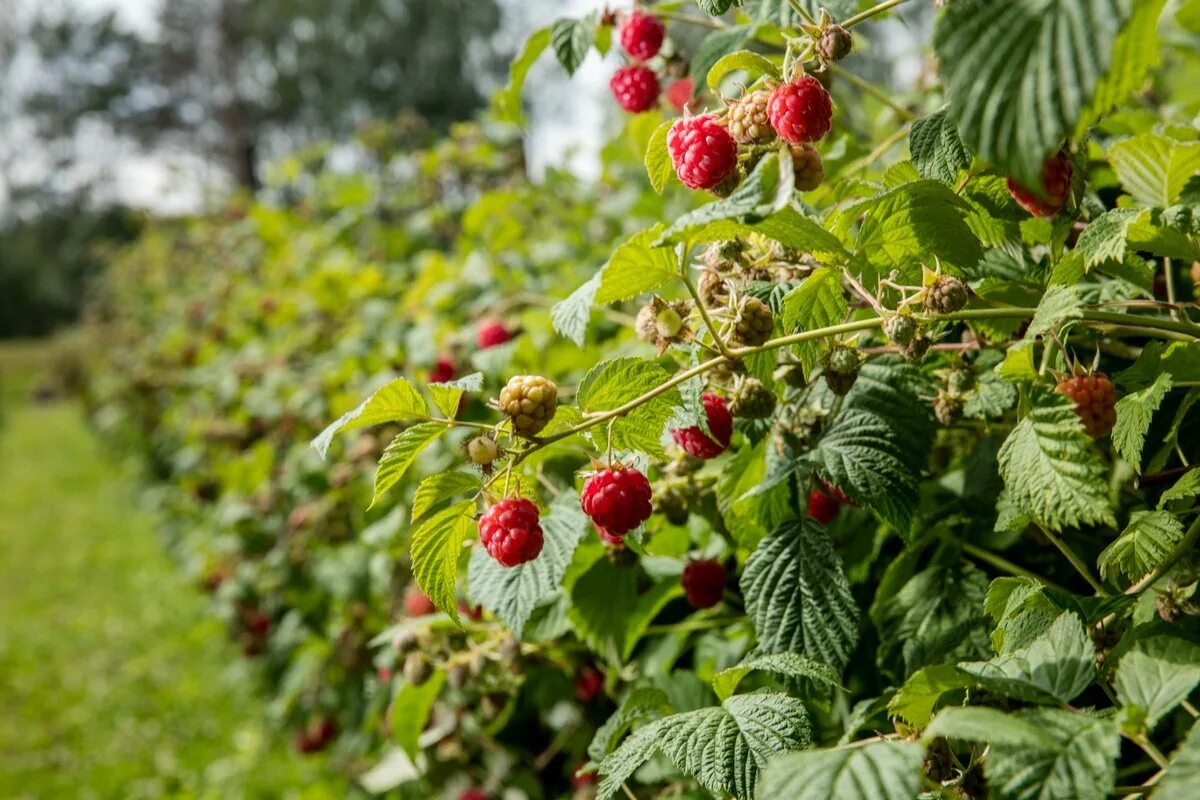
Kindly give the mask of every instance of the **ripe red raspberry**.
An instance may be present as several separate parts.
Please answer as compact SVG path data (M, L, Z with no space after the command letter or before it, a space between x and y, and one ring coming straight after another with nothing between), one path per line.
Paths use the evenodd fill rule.
M692 78L684 78L675 81L666 89L665 96L669 104L677 111L682 111L692 106L692 96L694 92L695 83Z
M487 793L478 789L471 789L460 794L458 800L489 800Z
M624 547L623 537L614 535L602 526L595 525L599 539L606 544L615 547Z
M479 520L478 527L482 544L490 555L503 566L512 567L534 560L540 554L544 542L543 533L539 523L539 511L533 502L524 498L507 498L492 506Z
M610 81L610 88L619 105L627 112L638 113L650 110L655 104L660 92L660 86L656 74L651 70L643 66L629 66L617 70Z
M587 703L594 699L604 688L604 675L598 670L589 666L582 666L574 680L574 684L576 695L582 702Z
M412 617L418 617L428 615L436 612L436 607L429 597L422 592L415 584L408 588L404 598L404 606L408 615Z
M1043 167L1041 177L1042 187L1040 191L1031 190L1018 184L1011 176L1006 181L1009 192L1022 207L1035 216L1048 217L1055 215L1065 204L1070 192L1072 169L1066 153L1060 152L1046 161Z
M453 360L446 356L442 356L437 359L434 367L430 369L428 376L429 383L443 383L451 381L456 377L456 369Z
M685 186L694 189L709 189L715 187L734 171L737 161L737 145L730 134L712 114L678 120L669 130L667 143L676 173Z
M1088 436L1098 438L1108 435L1112 430L1116 421L1115 409L1116 397L1115 389L1106 374L1098 373L1074 376L1061 381L1055 389L1075 402L1075 412L1079 417Z
M808 504L808 515L822 524L827 525L836 517L840 509L841 505L837 498L819 488L813 488L810 492Z
M476 328L476 342L479 349L487 349L505 343L511 339L511 334L503 324L496 320L482 320Z
M602 470L589 477L584 484L581 496L581 507L597 526L604 529L610 536L620 537L637 528L652 514L651 502L652 492L649 482L639 470L632 468Z
M732 417L724 399L712 393L704 393L702 399L709 430L714 438L707 437L699 426L672 430L671 434L676 443L687 453L695 458L710 459L719 455L728 447L732 434Z
M683 572L681 580L687 601L697 609L705 609L716 605L723 596L727 575L725 567L717 560L697 560L688 562Z
M773 91L768 106L768 113L772 125L780 137L792 143L817 141L827 134L831 126L832 102L828 93L815 77L805 75L791 83L781 85Z
M626 19L619 31L619 39L624 50L635 59L644 61L653 57L660 51L665 35L665 27L658 19L635 10Z

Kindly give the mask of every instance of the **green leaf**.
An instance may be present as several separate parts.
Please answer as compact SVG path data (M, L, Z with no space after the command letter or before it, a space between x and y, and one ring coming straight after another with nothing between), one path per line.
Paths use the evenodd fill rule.
M839 670L845 666L857 640L859 611L842 570L840 561L825 530L813 520L807 518L784 523L762 542L748 560L741 581L747 612L755 628L761 651L766 653L795 652L821 660Z
M1110 71L1100 80L1090 106L1076 125L1074 138L1081 141L1086 138L1087 130L1108 112L1142 89L1149 69L1161 63L1162 51L1158 43L1157 24L1166 0L1139 0L1134 3L1132 17L1117 36Z
M951 708L941 711L926 731L926 741L935 736L990 743L984 768L994 800L1049 800L1053 798L1104 798L1115 784L1115 762L1120 746L1119 732L1113 720L1052 708L1029 709L1013 714L982 708Z
M586 414L614 410L650 391L669 379L669 374L657 363L633 357L622 357L601 362L586 374L579 384L577 399L580 410ZM682 402L678 390L673 388L617 418L611 424L613 446L619 449L638 450L653 455L662 455L661 439L667 422L671 419L674 407ZM599 426L597 436L604 436L605 426Z
M1038 391L1033 398L1035 405L1027 416L1021 420L1005 440L998 457L1001 474L1011 501L1017 509L1053 531L1090 524L1116 525L1107 488L1106 471L1103 464L1092 449L1071 400L1058 393Z
M436 505L459 494L478 491L481 483L480 476L474 473L458 470L432 474L421 481L415 493L411 509L411 522L416 523L426 516Z
M1117 418L1112 434L1112 438L1114 446L1123 459L1136 471L1140 473L1145 438L1150 428L1154 412L1158 410L1164 398L1174 384L1169 373L1160 373L1152 385L1139 391L1128 394L1118 400L1115 407Z
M648 687L635 688L624 698L616 711L598 728L588 749L589 758L596 763L600 762L616 748L620 740L632 727L652 721L671 713L671 708L666 694L661 689Z
M1131 515L1129 523L1119 537L1104 549L1097 560L1101 573L1106 579L1113 580L1118 574L1122 574L1131 582L1135 582L1155 569L1169 557L1183 537L1183 525L1175 516L1166 511L1135 511Z
M743 798L753 798L759 768L775 755L804 747L809 743L811 729L807 712L799 700L779 694L749 694L730 697L722 705L669 716L641 727L600 765L601 782L597 794L598 800L607 800L615 795L636 769L657 750L661 752L684 773L691 776L704 788L719 795L731 794Z
M605 305L615 302L629 299L658 288L677 276L677 259L672 247L652 247L651 244L662 234L662 225L658 226L639 232L618 247L600 273L600 283L593 301L598 305Z
M521 95L526 76L532 66L551 43L551 29L547 27L536 31L528 38L521 51L511 63L508 84L494 96L493 102L497 117L501 121L517 124L523 124L523 116L521 108Z
M475 548L471 556L468 575L468 591L472 601L481 605L500 619L517 637L521 637L526 623L536 607L551 597L559 588L566 570L580 541L585 537L590 528L588 519L581 509L578 496L571 492L564 492L557 497L541 521L544 537L543 551L535 560L510 568L501 565L481 548Z
M472 516L474 501L468 500L450 507L434 515L416 527L412 534L411 554L413 575L421 589L439 609L450 616L453 620L458 621L457 597L455 589L458 563L464 543L476 526Z
M449 382L429 384L428 388L436 406L447 418L452 419L456 418L459 410L461 400L465 392L477 392L482 390L483 384L483 374L477 372Z
M932 717L939 699L947 692L968 687L974 681L952 664L939 664L923 668L912 674L892 698L887 707L890 714L903 720L912 727L920 729L926 726Z
M756 232L787 247L806 252L844 258L847 254L839 239L821 227L818 222L789 207L763 217L753 208L749 211L735 207L711 208L715 202L677 220L664 234L664 241L677 242L687 240L697 243L730 239ZM728 217L713 216L728 212Z
M790 800L828 800L832 798L853 798L857 800L911 800L918 795L921 783L921 770L925 747L917 742L882 741L864 745L854 744L840 747L787 754L771 761L763 771L759 787L759 798L786 798Z
M551 40L554 51L560 63L569 75L573 75L585 58L594 40L594 25L585 19L560 19L551 26Z
M381 456L375 476L373 497L371 507L375 506L382 498L404 475L423 450L436 439L449 430L449 426L441 423L428 422L413 426L401 432L387 447Z
M340 432L357 428L389 422L398 422L428 416L429 408L421 394L405 378L397 378L376 391L361 404L341 417L323 430L312 442L312 446L324 458L335 435Z
M601 279L601 273L597 273L563 300L555 304L551 310L552 323L556 331L580 347L584 345L587 327Z
M673 163L667 147L668 134L676 120L668 120L657 127L651 137L645 153L644 162L652 188L657 194L662 194L668 182L675 174Z
M908 141L913 164L923 178L949 184L954 183L960 170L967 168L971 161L971 154L963 144L954 123L949 117L947 108L942 109L913 123L909 133Z
M1062 613L1045 633L1033 640L1027 647L997 656L989 661L960 663L958 667L986 689L1029 702L1053 702L1068 703L1091 684L1095 676L1095 647L1087 636L1080 619L1072 613Z
M1082 318L1083 304L1076 286L1055 285L1048 288L1038 305L1025 337L1030 338L1049 333L1057 333L1065 323Z
M697 4L701 11L711 16L719 16L724 14L735 4L735 0L696 0ZM739 4L741 0L736 0Z
M1153 795L1153 800L1193 800L1200 795L1200 722L1193 725L1187 737L1172 756L1163 777ZM1197 8L1197 21L1200 25L1200 6Z
M846 317L848 307L842 286L840 271L820 266L783 298L781 321L783 333L788 334L803 331L811 331L841 323ZM805 374L809 375L818 363L822 350L822 343L819 339L794 345L793 351L803 366Z
M842 410L808 457L814 469L831 483L907 535L918 503L918 477L926 467L926 460L932 447L934 429L928 403L921 401L918 395L927 393L917 368L893 360L875 359L863 365L856 383L844 400Z
M638 602L635 570L617 568L606 558L599 558L586 569L569 588L570 605L567 612L568 618L577 635L594 651L615 662L619 661L626 637L627 619L635 611Z
M689 71L695 82L695 91L698 92L706 85L709 72L723 57L742 48L753 32L754 26L743 25L726 27L715 31L706 36L697 47L692 58ZM701 5L714 0L700 0Z
M1158 508L1164 508L1167 502L1200 496L1200 470L1191 470L1183 475L1177 482L1164 492L1160 498Z
M996 374L1010 381L1019 383L1037 380L1039 376L1034 362L1035 340L1027 339L1015 343L1008 347L1003 360L995 369Z
M747 72L748 82L765 75L776 80L781 80L779 67L775 63L763 56L747 50L739 50L722 57L709 69L707 77L708 87L714 90L718 89L723 79L732 72L738 71Z
M1123 261L1126 251L1129 226L1140 214L1138 209L1119 208L1110 210L1092 220L1080 235L1073 255L1082 259L1086 270L1113 261Z
M993 371L988 371L979 375L974 389L968 396L964 404L964 415L969 418L980 419L996 419L1015 406L1018 396L1017 388Z
M712 680L713 688L719 699L724 700L733 695L742 679L753 671L762 671L792 678L801 678L811 680L826 686L835 688L840 686L840 680L836 671L822 661L790 652L783 652L754 657L715 675Z
M1186 182L1200 171L1200 142L1183 142L1154 133L1143 133L1115 143L1109 147L1109 160L1123 188L1143 205L1166 207L1176 202Z
M1138 641L1118 662L1114 686L1119 701L1126 706L1134 706L1145 712L1147 730L1152 730L1157 722L1186 698L1200 681L1200 645L1181 639L1163 636Z
M1045 157L1056 151L1089 106L1111 64L1117 35L1130 17L1132 0L1015 0L998 4L989 0L955 0L938 21L934 33L934 48L946 78L945 89L950 100L950 114L957 124L962 140L985 160L993 163L1025 185L1038 185Z
M392 740L407 753L410 758L416 759L420 751L419 737L428 724L430 713L445 683L445 673L441 670L437 670L421 686L405 682L396 692L390 705L389 718L391 725Z

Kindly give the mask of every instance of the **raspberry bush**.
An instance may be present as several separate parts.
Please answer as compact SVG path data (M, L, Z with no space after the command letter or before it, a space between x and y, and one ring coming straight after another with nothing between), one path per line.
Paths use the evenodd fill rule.
M936 13L928 68L911 92L871 84L863 68L879 18L905 12L905 2L747 2L654 3L557 23L529 37L488 123L421 153L396 153L384 127L356 144L379 162L369 181L298 162L244 216L161 229L123 256L98 320L109 342L91 390L99 424L144 454L152 474L168 482L172 540L275 697L277 723L368 791L402 797L879 798L1191 798L1200 779L1196 688L1200 681L1197 434L1200 332L1190 265L1200 260L1200 208L1194 3L952 0ZM523 76L546 48L572 73L591 49L611 53L624 132L606 151L600 185L589 188L553 171L542 186L521 178L518 148L493 126L519 122ZM693 82L686 98L657 102L666 83Z

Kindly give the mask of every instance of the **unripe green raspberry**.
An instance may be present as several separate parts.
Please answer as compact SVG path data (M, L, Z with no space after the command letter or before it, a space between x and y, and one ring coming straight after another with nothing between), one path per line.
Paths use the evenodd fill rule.
M925 355L931 347L932 341L927 337L923 336L919 336L900 348L900 354L906 361L913 362L919 362Z
M727 127L730 133L739 144L765 144L774 140L777 135L770 121L767 111L771 93L767 90L761 89L748 93L731 105L727 119Z
M857 379L860 366L862 362L862 355L857 349L841 345L836 345L825 353L822 359L823 376L827 385L831 391L838 395L843 396L850 391Z
M488 466L499 457L499 447L493 438L488 435L482 435L470 440L467 444L468 456L473 463L480 466Z
M969 392L974 388L976 381L975 373L970 369L966 367L957 367L950 370L946 376L946 387L948 392L953 395L960 397Z
M761 345L769 340L774 328L774 315L766 304L754 297L746 296L741 299L738 306L738 312L732 337L735 342L742 345L753 347Z
M935 417L942 426L951 426L963 416L963 402L961 398L946 392L940 392L933 402Z
M770 417L775 409L777 401L773 392L760 381L753 378L747 378L742 381L733 394L729 406L730 411L734 416L751 419L764 419Z
M899 314L888 318L884 323L883 328L886 337L894 344L901 347L909 344L916 337L918 330L918 324L912 317Z
M795 182L795 189L803 192L815 190L822 184L824 177L823 163L819 154L813 145L805 142L788 145L791 152Z
M557 387L552 381L540 376L513 376L502 390L498 403L499 409L511 420L513 431L517 436L530 437L534 436L544 428L554 416L557 406Z
M685 327L684 316L690 312L692 304L688 301L679 301L667 303L656 296L652 301L640 309L635 321L635 328L639 338L648 343L665 348L666 344L680 339Z
M715 386L720 387L727 386L732 383L736 375L745 374L746 370L744 362L740 360L722 362L711 369L708 374L709 382Z
M936 313L952 313L960 310L966 306L969 298L967 288L963 282L953 276L943 276L938 278L934 284L927 289L924 304L925 310Z
M821 59L827 63L839 61L849 55L853 48L853 38L851 32L837 24L829 24L822 31L815 48Z
M697 292L702 304L709 309L723 308L730 300L730 289L724 278L716 272L707 270L702 272L697 283Z
M745 255L746 247L742 241L734 239L711 242L705 250L702 259L705 265L711 269L723 273L734 271L741 267Z

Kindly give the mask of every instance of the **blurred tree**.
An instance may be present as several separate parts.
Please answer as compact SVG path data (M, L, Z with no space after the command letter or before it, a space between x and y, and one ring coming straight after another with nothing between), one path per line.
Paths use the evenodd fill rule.
M122 30L112 15L89 19L76 12L36 13L27 40L37 52L38 76L22 101L21 113L36 123L41 140L59 155L68 154L81 126L98 123L148 148L179 147L214 160L242 187L256 188L260 158L315 138L341 135L369 118L389 117L402 110L416 110L437 128L470 115L483 101L480 78L498 72L505 58L492 44L501 18L495 0L173 0L162 4L153 36Z

